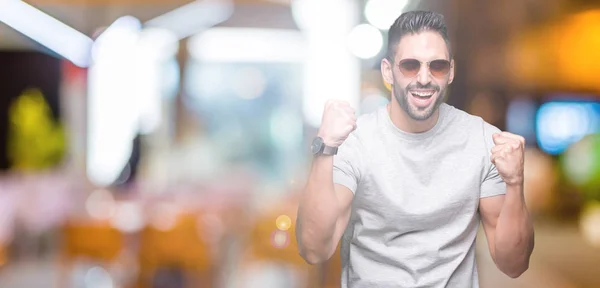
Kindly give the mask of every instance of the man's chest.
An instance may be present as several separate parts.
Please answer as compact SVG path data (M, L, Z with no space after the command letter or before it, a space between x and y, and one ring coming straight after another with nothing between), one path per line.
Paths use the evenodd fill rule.
M373 152L368 159L368 164L355 197L355 204L357 208L379 219L380 223L409 230L416 229L434 229L461 218L470 219L477 213L482 175L485 170L485 157L480 153L474 153L467 144L462 147L453 147L424 150L420 149L407 149L391 151L385 155L379 155Z

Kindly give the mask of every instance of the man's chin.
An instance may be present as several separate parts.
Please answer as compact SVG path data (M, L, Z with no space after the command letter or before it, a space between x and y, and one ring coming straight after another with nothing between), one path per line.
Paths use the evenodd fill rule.
M420 107L410 104L408 105L410 105L408 113L411 118L418 121L423 121L427 120L432 117L434 113L437 106L437 100L426 107Z
M438 92L431 96L430 101L420 101L416 100L414 96L407 90L403 98L397 98L400 105L408 115L412 119L416 121L425 121L431 118L436 110L442 102L440 98L442 94Z

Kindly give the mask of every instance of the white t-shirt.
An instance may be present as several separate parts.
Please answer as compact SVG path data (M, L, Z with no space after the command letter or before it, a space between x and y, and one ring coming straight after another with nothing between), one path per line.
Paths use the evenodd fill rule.
M435 126L427 132L415 134L404 132L393 124L385 107L359 118L356 129L340 147L338 153L334 158L334 182L348 187L354 194L350 221L342 239L342 288L391 287L478 287L478 277L475 259L475 241L480 220L478 208L480 198L504 194L506 187L495 167L490 161L491 149L494 145L491 135L501 130L476 117L445 103L440 106L440 116Z

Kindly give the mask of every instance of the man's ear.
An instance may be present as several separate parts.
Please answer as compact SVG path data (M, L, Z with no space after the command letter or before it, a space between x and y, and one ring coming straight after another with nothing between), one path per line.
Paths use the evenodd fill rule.
M448 84L451 84L453 82L455 73L454 74L455 68L454 70L455 64L454 59L452 59L451 62L450 72L449 76L449 80Z
M383 80L387 83L393 86L394 79L392 70L393 68L393 64L386 58L381 59L381 63L380 67Z

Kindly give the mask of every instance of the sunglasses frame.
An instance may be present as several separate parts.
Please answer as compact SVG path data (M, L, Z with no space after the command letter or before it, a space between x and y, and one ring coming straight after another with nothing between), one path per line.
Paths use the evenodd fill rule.
M426 64L428 69L428 73L432 76L437 78L442 77L448 76L449 75L452 68L452 62L451 60L443 59L437 59L429 61L424 62L414 58L406 58L401 60L400 60L397 65L400 72L400 73L406 77L411 78L418 76L420 71L423 66L423 64ZM420 64L419 69L415 75L413 76L409 76L405 75L402 71L401 65L407 61L416 61ZM430 64L435 61L443 61L447 63L448 63L448 72L442 75L437 76L433 74L431 70L430 65Z

